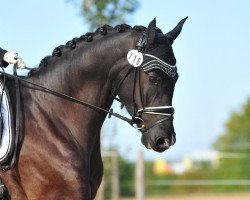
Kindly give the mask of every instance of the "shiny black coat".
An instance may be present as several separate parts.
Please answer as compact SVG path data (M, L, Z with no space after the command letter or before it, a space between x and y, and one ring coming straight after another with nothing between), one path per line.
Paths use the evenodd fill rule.
M1 48L0 49L0 65L4 67L8 66L8 63L3 60L4 55L7 51Z

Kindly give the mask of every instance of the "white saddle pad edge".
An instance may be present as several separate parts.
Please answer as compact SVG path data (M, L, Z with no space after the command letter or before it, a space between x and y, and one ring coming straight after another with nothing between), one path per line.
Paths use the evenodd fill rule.
M5 92L4 90L1 104L2 122L3 120L2 129L2 137L0 143L0 163L2 163L6 161L7 158L8 160L8 154L9 156L12 152L13 150L12 146L13 147L12 143L13 141L13 135L11 127L11 124L10 107L7 96L6 91ZM0 81L0 98L2 93L3 87L2 83Z

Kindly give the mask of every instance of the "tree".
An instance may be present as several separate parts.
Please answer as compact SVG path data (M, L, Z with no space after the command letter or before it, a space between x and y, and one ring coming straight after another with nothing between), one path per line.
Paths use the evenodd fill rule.
M240 112L236 112L232 114L229 120L225 125L225 134L220 137L216 142L214 146L220 152L224 152L225 157L221 157L217 176L223 179L249 179L250 177L249 169L250 163L250 98L243 107ZM233 189L237 189L235 186Z
M214 146L217 150L225 152L240 153L250 153L250 98L245 105L243 107L242 111L233 113L230 118L228 122L225 125L225 134L220 137L216 142Z
M114 25L121 24L127 22L132 13L134 13L136 9L137 9L139 5L138 0L82 0L81 7L81 12L84 19L90 26L90 29L93 30L100 26L104 25L105 24ZM72 2L76 2L78 0L69 0Z
M134 167L135 169L134 163L129 162L119 155L118 160L120 189L120 195L124 197L127 197L134 196ZM104 166L105 186L105 199L110 199L111 197L112 189L115 189L113 188L112 187L112 157L108 156L104 157L103 158Z

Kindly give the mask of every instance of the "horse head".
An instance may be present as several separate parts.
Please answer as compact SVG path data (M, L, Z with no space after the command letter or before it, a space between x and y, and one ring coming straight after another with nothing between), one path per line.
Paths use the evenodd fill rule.
M118 95L129 113L132 117L132 123L137 125L138 129L142 132L141 142L149 149L152 149L158 152L162 152L169 148L170 146L175 144L176 138L173 123L174 109L172 105L172 101L175 84L178 78L178 75L176 65L176 60L173 52L172 45L174 41L180 33L184 23L187 17L179 22L177 26L171 31L164 35L161 30L156 27L156 20L154 19L138 38L136 45L136 49L129 51L127 57L129 64L135 66L120 77L120 83L123 83L119 87Z
M178 78L175 57L171 46L179 34L186 19L185 18L171 31L166 34L156 27L156 20L152 21L147 28L139 26L132 28L127 25L120 25L114 28L107 26L100 27L95 33L88 33L55 48L51 56L46 56L41 62L38 67L30 72L28 77L24 79L16 76L8 75L16 80L6 84L10 87L10 95L13 101L19 90L15 91L18 82L20 89L20 105L16 105L15 111L20 106L20 120L15 124L20 124L21 137L14 140L23 142L16 148L18 157L16 167L11 168L9 172L1 173L0 177L6 185L11 199L42 199L55 199L59 196L63 199L94 199L97 190L102 178L102 162L100 146L100 130L107 114L112 115L136 125L142 133L142 143L147 147L159 152L163 152L175 143L175 133L173 123L174 110L172 103L175 84ZM117 93L121 100L132 117L132 120L109 111L111 105ZM6 163L13 163L15 159Z

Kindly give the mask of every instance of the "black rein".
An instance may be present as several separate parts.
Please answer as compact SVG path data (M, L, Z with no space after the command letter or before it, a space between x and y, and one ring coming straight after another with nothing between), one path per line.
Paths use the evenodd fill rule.
M20 80L18 81L24 82L39 88L43 90L43 91L54 95L65 99L72 102L77 103L77 104L85 106L91 109L96 111L100 111L109 115L109 116L113 116L118 118L129 123L131 126L132 122L132 119L130 119L121 115L117 113L115 113L111 110L109 111L102 108L85 102L80 100L73 97L60 92L58 92L54 90L32 82L24 79L15 75L13 75L0 71L1 74L5 76L7 76L15 80Z

